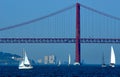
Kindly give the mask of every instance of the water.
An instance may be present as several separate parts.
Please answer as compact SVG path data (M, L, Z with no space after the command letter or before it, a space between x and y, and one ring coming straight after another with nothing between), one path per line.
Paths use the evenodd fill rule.
M88 65L76 66L70 65L72 66L64 65L59 66L55 65L54 66L52 65L45 65L47 66L42 65L40 66L34 66L34 68L30 70L19 70L17 66L0 66L0 77L120 77L120 66L117 66L114 68L107 66L109 67L102 68L101 65Z

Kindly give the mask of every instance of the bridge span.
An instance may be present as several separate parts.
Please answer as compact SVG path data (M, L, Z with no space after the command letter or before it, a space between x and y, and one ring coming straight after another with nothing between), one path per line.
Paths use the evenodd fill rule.
M0 38L0 43L76 43L76 38ZM80 43L106 43L104 44L109 43L111 43L120 44L120 38L114 39L116 38L110 38L112 39L108 38L81 38L80 41Z

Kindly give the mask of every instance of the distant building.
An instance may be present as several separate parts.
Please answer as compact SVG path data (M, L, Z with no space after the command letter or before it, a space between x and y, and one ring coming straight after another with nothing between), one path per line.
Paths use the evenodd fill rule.
M54 55L50 55L49 58L49 64L55 64L56 60L55 56Z
M20 57L21 58L19 58L12 56L11 59L18 61L20 61L24 59Z
M42 59L38 59L39 60L37 61L40 65L42 63Z
M44 64L55 64L56 62L56 57L53 55L49 55L51 56L45 56L44 59Z
M49 56L45 56L44 59L44 64L48 64L49 62Z

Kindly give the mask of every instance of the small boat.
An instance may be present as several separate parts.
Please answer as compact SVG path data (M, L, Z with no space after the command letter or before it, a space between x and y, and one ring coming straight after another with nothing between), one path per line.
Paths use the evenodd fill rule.
M105 57L103 52L102 61L102 67L106 67L105 61Z
M111 52L110 61L110 65L111 67L115 67L115 63L116 63L115 59L115 55L114 50L112 45L111 47Z
M25 51L24 56L22 60L19 65L18 69L32 69L34 67L32 66L31 65L28 59L26 52Z
M106 67L106 64L102 64L102 67Z
M76 65L74 66L79 65L81 64L78 62L76 62L72 65Z

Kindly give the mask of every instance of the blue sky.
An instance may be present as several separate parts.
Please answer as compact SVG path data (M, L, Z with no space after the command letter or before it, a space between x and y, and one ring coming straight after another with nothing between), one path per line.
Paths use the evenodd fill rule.
M0 28L1 28L16 24L33 19L39 17L52 13L61 9L72 5L76 3L76 1L74 0L34 0L36 1L30 0L22 0L18 1L14 0L1 0L0 3ZM44 55L49 55L53 54L56 55L58 60L67 61L68 57L69 52L70 53L72 57L72 62L74 62L75 56L74 50L75 52L75 45L73 44L0 44L0 51L9 52L15 54L22 55L22 52L21 52L23 48L27 51L29 57L32 59L36 60L40 58L43 58ZM84 63L93 64L99 64L102 62L101 59L101 51L106 53L106 63L109 63L109 56L110 46L113 45L115 49L117 58L117 64L120 64L120 56L119 58L120 53L119 51L120 49L119 44L82 44L82 59L86 62ZM78 0L78 2L85 5L103 12L120 18L120 13L119 9L120 5L119 6L120 1L118 0L98 0ZM0 32L0 37L39 37L40 32L36 32L40 29L38 28L44 28L38 26L34 29L34 25L40 25L38 24L42 22L39 22L35 24L30 24L30 28L29 25L25 27L13 29L11 30ZM76 21L74 19L75 19L73 15L73 19L72 21ZM75 36L73 32L73 36L69 36L71 37ZM59 36L64 36L64 34L63 34ZM73 29L69 29L71 30L75 31ZM41 34L42 36L42 32L41 30ZM47 22L50 24L52 24L48 22L50 21ZM59 27L62 29L64 28ZM53 34L57 35L56 33ZM44 36L47 37L48 35ZM43 27L46 28L45 26ZM44 21L41 23L43 23ZM66 33L65 35L67 35ZM28 34L25 34L26 33ZM33 34L30 34L31 33Z

